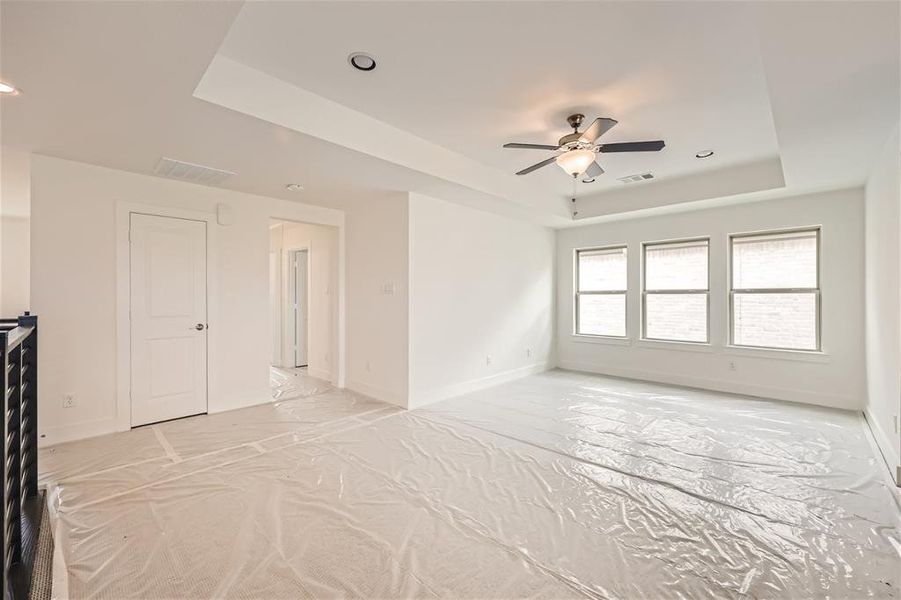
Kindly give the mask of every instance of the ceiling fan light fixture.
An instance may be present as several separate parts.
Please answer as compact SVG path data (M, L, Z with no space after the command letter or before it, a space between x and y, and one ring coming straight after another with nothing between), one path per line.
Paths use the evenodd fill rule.
M568 174L574 177L578 176L584 173L595 160L595 154L593 151L584 149L580 150L571 150L562 154L556 158L556 163Z

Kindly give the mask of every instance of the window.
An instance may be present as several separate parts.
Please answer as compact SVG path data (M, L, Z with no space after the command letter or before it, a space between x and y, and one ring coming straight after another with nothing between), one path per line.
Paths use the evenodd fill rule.
M617 337L626 337L627 251L626 247L577 250L576 257L575 334Z
M643 339L706 343L708 339L708 301L709 289L708 266L709 239L698 239L675 242L643 244Z
M819 228L796 231L731 236L731 341L732 345L797 350L819 350L819 307L820 301L819 278Z

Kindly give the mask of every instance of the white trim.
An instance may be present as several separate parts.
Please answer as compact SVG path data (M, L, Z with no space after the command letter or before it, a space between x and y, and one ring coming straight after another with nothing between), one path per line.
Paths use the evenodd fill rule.
M558 368L574 371L598 374L650 382L709 390L737 395L742 395L822 406L847 410L849 406L858 404L858 398L812 392L805 390L759 385L727 380L709 379L633 369L625 369L572 361L558 361Z
M714 346L708 342L697 342L673 340L641 339L635 341L636 347L653 349L697 352L710 353L715 351Z
M540 362L478 378L418 393L411 396L407 403L408 408L418 408L436 402L465 394L545 371L550 368L549 363L545 362Z
M215 414L278 402L281 399L271 398L271 388L266 388L266 390L258 394L243 394L238 396L234 396L224 399L220 398L218 402L209 408L207 414ZM238 397L238 401L233 400Z
M867 406L862 413L871 433L881 457L889 472L891 479L895 481L896 485L901 486L901 480L898 479L898 470L901 469L901 457L895 451L889 437L879 424L879 422L871 413Z
M780 351L818 353L824 353L823 334L822 284L823 240L823 224L783 229L764 230L726 234L726 293L727 329L726 333L727 347L736 348L762 349ZM735 325L734 294L739 293L749 293L750 289L735 289L733 268L734 258L734 246L736 238L754 238L769 235L781 235L795 233L811 233L815 233L816 245L816 286L812 288L773 288L765 292L774 294L798 292L811 293L815 295L816 323L816 348L812 350L800 350L789 348L745 346L734 343Z
M343 218L338 230L338 279L336 283L338 296L337 301L337 324L335 357L337 370L336 387L343 388L346 384L346 336L346 268L345 264L346 250L346 231Z
M729 355L755 357L768 359L787 360L822 363L829 363L833 361L831 355L821 351L813 351L769 348L727 345L724 348L724 354Z
M348 380L346 388L353 391L373 399L378 400L399 406L403 408L407 408L407 399L405 395L382 387L358 381Z
M626 346L632 345L632 340L627 337L605 336L582 334L578 334L572 333L570 336L571 341L575 343L587 343Z
M211 374L215 359L215 352L219 321L218 303L217 248L217 221L215 212L202 211L173 207L123 201L116 201L116 208L116 301L117 307L116 326L117 332L116 367L117 381L116 422L118 431L131 429L131 404L130 399L131 381L130 276L130 214L137 213L163 217L188 219L206 222L207 306L207 389L206 406L209 413L209 399L217 394Z
M119 431L128 430L120 427L117 418L107 418L52 427L42 427L38 442L38 447L44 447L81 439L96 437Z
M311 367L307 367L307 373L312 377L324 380L329 381L334 384L333 378L331 373L326 370L322 370Z

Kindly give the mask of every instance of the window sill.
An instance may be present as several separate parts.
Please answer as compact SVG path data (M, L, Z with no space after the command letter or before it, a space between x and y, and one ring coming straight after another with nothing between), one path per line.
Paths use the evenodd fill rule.
M831 356L821 351L796 350L788 349L763 348L743 346L727 345L725 348L725 353L731 355L786 360L821 363L827 363L831 362Z
M656 349L710 353L714 352L714 348L710 343L704 342L695 342L668 340L661 340L641 339L636 341L636 345L640 347Z
M597 335L575 334L571 334L571 341L578 343L585 343L611 345L628 346L632 344L632 340L627 337L601 336Z

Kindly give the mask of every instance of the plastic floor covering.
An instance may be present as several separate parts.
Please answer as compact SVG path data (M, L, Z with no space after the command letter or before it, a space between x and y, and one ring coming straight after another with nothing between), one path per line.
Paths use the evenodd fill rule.
M899 598L899 509L859 414L559 371L551 371L413 411L405 411L286 372L274 375L275 402L257 407L170 422L41 450L40 460L64 570L56 597L121 599L365 597L552 598Z

